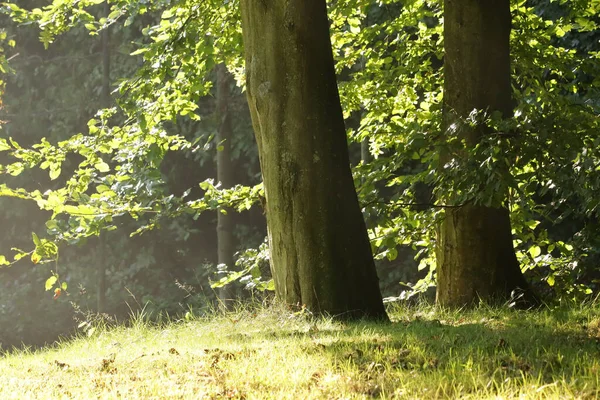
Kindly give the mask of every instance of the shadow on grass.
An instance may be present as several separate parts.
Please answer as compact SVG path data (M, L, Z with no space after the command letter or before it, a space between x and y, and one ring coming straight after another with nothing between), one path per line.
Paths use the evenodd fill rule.
M600 363L600 309L592 308L577 310L515 311L489 308L459 312L440 311L433 308L405 309L390 313L394 323L336 323L328 320L266 310L255 310L203 320L178 325L197 340L197 345L207 356L223 359L223 354L231 354L234 360L241 354L243 359L260 355L262 350L298 355L297 348L310 359L316 369L311 379L325 397L341 395L324 391L332 386L330 377L334 374L342 385L359 397L407 397L411 398L518 397L523 394L535 398L545 390L551 393L545 397L565 397L598 398ZM212 345L202 344L202 335L194 336L198 328L204 329ZM168 324L157 328L166 332L170 329Z
M559 386L558 393L565 390L576 397L595 398L599 395L600 324L594 316L583 316L568 312L556 314L550 311L508 311L480 313L474 312L456 313L448 318L431 313L426 317L405 317L401 321L388 324L362 322L342 324L340 329L320 329L318 323L308 323L305 329L288 331L272 328L256 333L235 333L230 340L248 341L275 339L299 343L305 353L326 356L332 360L336 369L343 370L363 383L357 385L359 394L370 396L397 393L402 382L413 381L408 390L402 393L409 396L428 396L418 390L437 390L439 397L458 397L483 393L487 395L504 394L507 390L514 395L523 390L541 390L550 386ZM591 329L593 324L598 324L598 329Z

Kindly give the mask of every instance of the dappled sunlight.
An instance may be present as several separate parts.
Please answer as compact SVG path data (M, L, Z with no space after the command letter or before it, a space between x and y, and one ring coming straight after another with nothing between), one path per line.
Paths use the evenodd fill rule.
M1 389L41 395L60 394L67 397L123 395L132 398L180 396L214 396L255 398L388 397L400 396L438 398L526 397L549 398L573 395L577 397L594 396L598 391L598 339L584 327L595 322L600 314L597 307L592 306L577 310L518 311L486 307L460 313L439 311L432 307L390 309L393 323L345 323L286 312L283 308L258 309L154 326L141 323L130 328L99 329L89 338L83 337L47 350L4 355L0 361ZM562 322L557 320L556 314L564 315Z

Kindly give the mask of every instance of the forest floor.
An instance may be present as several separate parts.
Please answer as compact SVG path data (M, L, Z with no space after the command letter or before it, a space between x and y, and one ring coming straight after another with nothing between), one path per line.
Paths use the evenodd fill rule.
M34 351L21 350L0 355L0 398L5 399L42 398L55 399L122 398L126 399L217 398L244 399L439 398L533 398L600 398L600 305L594 304L567 309L521 311L483 306L469 311L446 311L430 307L390 307L391 324L371 323L343 323L323 318L313 318L305 312L294 313L275 307L248 307L234 313L155 324L146 323L142 314L129 327L97 328L89 337L85 335Z

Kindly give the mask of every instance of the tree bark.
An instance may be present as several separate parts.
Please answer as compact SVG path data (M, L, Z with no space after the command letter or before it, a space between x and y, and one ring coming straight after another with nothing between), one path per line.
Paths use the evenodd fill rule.
M266 210L272 270L278 298L291 305L306 306L311 312L328 314L344 318L387 318L382 301L370 245L351 174L345 130L334 68L325 0L242 0L242 25L245 49L247 94L257 141L266 197Z
M445 79L444 86L444 131L460 119L465 118L474 110L500 111L505 118L512 114L513 104L511 95L509 38L511 27L510 0L444 0ZM524 290L526 300L534 299L522 274L513 247L509 211L505 208L495 208L469 204L458 208L447 209L445 218L438 231L437 266L437 302L445 306L458 307L472 304L481 300L494 301L508 299L515 289ZM470 128L457 123L467 146L474 147L486 133L485 128Z
M218 126L216 139L218 148L217 151L217 178L223 188L231 188L235 183L235 179L231 156L232 132L231 117L229 108L231 84L232 80L224 64L217 65L217 77L216 94ZM230 271L233 268L235 263L234 259L235 245L233 230L234 222L231 213L224 214L218 211L217 218L218 264L225 264ZM220 289L218 293L221 304L226 307L230 306L234 296L234 289L231 283Z

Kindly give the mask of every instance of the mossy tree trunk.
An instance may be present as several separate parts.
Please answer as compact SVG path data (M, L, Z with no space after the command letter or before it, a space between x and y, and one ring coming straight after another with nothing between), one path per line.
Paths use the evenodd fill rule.
M222 188L229 188L235 185L235 175L231 155L233 134L231 121L230 104L230 95L232 79L224 64L219 64L217 68L216 87L216 97L217 107L216 114L218 119L216 140L217 144L217 178ZM223 213L218 211L217 218L218 264L225 264L229 270L233 270L234 265L235 240L234 235L234 224L232 212ZM235 291L233 285L228 285L219 289L218 295L222 305L228 308L235 295Z
M510 117L513 109L511 96L509 39L511 27L510 0L444 0L445 77L444 90L444 129L466 117L474 110L500 111L504 117ZM480 300L495 301L510 297L512 291L518 288L524 290L527 299L532 299L514 252L509 214L507 208L495 208L468 204L461 207L447 209L445 218L439 229L437 256L437 300L440 305L456 307L472 304ZM486 132L485 128L469 128L462 124L457 125L468 146L474 147Z
M345 129L335 75L325 0L242 0L242 23L246 63L247 94L257 141L265 189L267 220L272 268L277 296L288 304L306 306L310 311L348 318L366 317L387 318L382 301L370 245L351 174Z

